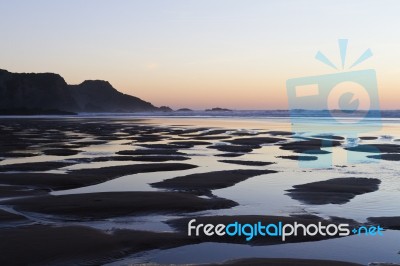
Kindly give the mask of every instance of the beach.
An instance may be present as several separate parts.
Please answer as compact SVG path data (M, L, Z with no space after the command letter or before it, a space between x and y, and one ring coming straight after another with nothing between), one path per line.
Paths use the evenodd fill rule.
M298 131L289 117L239 116L106 116L35 117L0 117L0 235L4 240L1 245L0 264L6 265L11 263L37 265L97 264L120 265L167 265L171 264L198 265L365 265L375 262L399 262L399 199L400 184L397 178L400 149L400 121L396 118L382 118L382 128L349 136L337 131L323 117L307 118L317 126L307 131ZM362 235L305 236L293 237L284 242L271 238L258 238L248 241L241 237L220 237L188 236L187 225L191 219L212 224L239 222L254 224L260 221L294 223L348 224L352 227L378 225L386 229L382 238Z

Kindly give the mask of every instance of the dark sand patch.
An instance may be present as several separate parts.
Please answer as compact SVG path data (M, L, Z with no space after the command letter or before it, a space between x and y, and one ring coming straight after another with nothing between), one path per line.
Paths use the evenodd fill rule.
M285 131L270 131L266 132L266 133L273 136L291 136L295 134L293 132Z
M347 262L324 260L301 259L281 258L247 258L245 259L230 260L219 264L211 263L213 264L201 264L204 266L363 266L360 264Z
M38 138L30 137L32 138L21 139L19 140L30 146L35 145L35 146L39 145L43 146L58 145L69 145L67 144L68 140L66 139L53 139L47 138L44 136L39 136Z
M391 153L389 154L372 155L368 155L367 157L369 158L385 160L390 161L400 161L400 154Z
M228 129L212 129L208 128L201 131L189 133L182 134L178 134L181 136L193 138L196 137L200 137L204 136L206 137L210 136L212 137L218 135L220 135L225 133L230 130Z
M141 136L125 138L125 137L120 138L123 139L128 139L133 140L140 143L141 142L153 142L160 141L164 139L165 139L165 137L158 135L141 135Z
M79 141L71 143L74 144L81 146L99 145L103 145L108 143L107 141L97 140L87 140L85 141Z
M126 156L120 155L122 156L99 157L94 158L90 161L95 162L116 161L131 161L152 162L156 162L175 161L179 161L188 160L191 158L182 156L174 155L169 156L167 155L155 155L135 156Z
M195 146L205 145L209 145L213 144L211 142L203 141L202 141L201 141L179 140L181 141L172 141L166 144L161 144L157 143L151 144L144 143L146 144L135 144L141 147L153 149L172 149L172 150L193 148Z
M265 166L270 165L275 163L269 162L256 161L252 161L234 160L219 160L219 162L227 163L232 164L242 165L253 166Z
M176 151L178 150L168 149L139 149L135 150L125 150L116 152L116 154L121 155L187 155L184 153Z
M103 135L105 136L100 136L96 137L96 140L103 141L113 141L123 139L125 138L118 136L111 136Z
M216 135L218 136L191 136L190 139L193 140L219 140L228 139L232 137L227 135L225 136L220 136Z
M185 170L192 169L197 167L196 165L181 163L167 163L161 164L155 163L153 164L139 164L116 166L104 167L92 169L83 169L70 171L70 173L77 175L95 176L98 178L113 178L122 176L135 174L142 173L156 172Z
M17 151L23 150L27 150L31 148L31 145L27 143L24 141L26 143L5 143L4 139L3 141L0 141L0 152L4 152L5 153Z
M330 215L329 220L335 223L346 223L351 225L355 225L359 224L358 222L352 219L348 218L341 217L335 216L331 216Z
M244 138L238 138L231 140L224 141L235 145L239 145L248 146L257 147L264 144L272 144L281 141L285 140L281 138L267 137L248 137Z
M267 174L276 173L276 171L270 170L252 170L230 170L218 171L203 173L199 173L176 177L171 179L167 179L160 182L152 183L151 186L158 188L173 189L187 191L194 191L207 194L211 190L224 188L232 186L249 178L260 175Z
M48 192L52 190L58 190L76 188L98 182L100 183L101 179L96 177L90 176L84 176L69 174L38 173L0 173L0 183L8 185L9 186L4 188L9 189L21 187L27 189L43 190Z
M150 149L161 150L159 149L176 150L180 148L175 145L167 144L156 143L148 144L146 143L142 144L138 144L134 143L138 146Z
M5 153L0 153L0 157L9 158L21 158L32 157L40 155L39 153L29 152L3 152Z
M68 156L75 155L81 152L80 150L68 149L46 149L48 150L43 150L43 152L45 155L60 156Z
M231 132L229 134L233 136L256 136L262 134L264 134L264 132L257 131L253 130L255 131L239 131L241 130L237 131Z
M374 140L378 139L378 137L370 136L362 136L364 137L359 137L359 139L364 140Z
M113 217L153 213L193 212L214 209L221 209L234 207L238 204L233 201L219 198L204 199L188 193L168 192L104 192L102 193L94 193L76 194L53 196L54 195L39 196L31 198L25 198L5 201L4 204L13 205L16 210L63 216L82 219L101 219Z
M201 132L196 133L198 134L185 135L188 137L205 136L209 136L220 135L225 133L230 130L228 129L208 129Z
M25 196L40 195L46 194L50 191L49 190L35 189L30 187L18 186L0 186L0 198L17 197Z
M230 131L230 129L212 129L214 130L210 130L203 132L202 132L198 135L208 135L206 136L213 135L218 135L228 132L226 131Z
M9 223L20 222L27 221L27 220L24 216L16 214L6 211L2 209L0 209L0 223Z
M180 148L191 148L195 146L200 146L213 144L211 142L203 141L172 141L174 142L170 142L170 144L174 145Z
M0 168L0 172L16 171L20 172L21 171L46 171L53 170L75 164L74 162L62 162L59 161L55 162L45 162L25 163L11 164L5 165L1 165Z
M311 139L306 139L308 140L297 141L293 142L285 143L280 146L280 149L287 150L291 150L297 153L314 154L325 154L330 153L330 152L320 149L324 147L330 148L329 147L341 146L340 145L342 144L338 141L334 140Z
M52 150L53 149L72 149L85 147L85 145L74 144L70 143L50 143L52 144L47 144L41 147L43 148Z
M253 147L248 146L232 145L216 145L212 146L209 146L206 148L215 149L219 151L225 152L240 153L248 153L252 151L253 151Z
M378 190L381 181L379 179L369 178L356 178L353 177L349 178L338 178L298 185L293 186L293 189L289 189L287 195L294 199L307 204L317 205L330 204L343 204L348 202L357 195L360 195Z
M124 175L142 173L166 171L174 171L191 169L197 167L193 165L178 163L162 163L150 164L142 164L122 166L116 166L92 169L84 169L71 171L66 174L40 173L0 173L0 184L4 184L9 186L0 187L0 195L3 197L34 195L47 193L53 190L61 190L77 188L85 186L98 184Z
M373 224L379 225L385 229L400 230L400 216L394 216L392 217L371 217L367 218L368 221Z
M344 149L357 152L376 153L400 153L400 145L394 144L362 144L352 147L348 147Z
M242 153L224 153L222 154L217 154L214 156L223 157L239 157L245 155Z
M167 221L169 225L181 232L188 232L188 222L193 219L197 220L191 225L206 224L211 224L215 225L220 224L225 224L225 225L237 222L241 224L258 224L259 221L264 225L272 223L277 225L280 221L284 224L290 224L294 225L295 222L303 224L306 226L312 224L318 224L320 221L322 225L335 224L335 222L330 220L325 220L321 218L302 218L296 217L274 216L252 215L238 215L232 216L223 215L219 216L206 216L196 217L180 218ZM283 243L281 236L272 237L260 236L256 236L247 241L245 235L237 236L231 236L227 235L221 236L216 235L210 236L206 236L202 230L198 237L203 242L211 242L234 243L252 245L268 245L303 242L313 241L317 241L332 238L339 237L338 235L330 236L325 235L325 236L318 234L314 236L309 236L311 235L304 236L300 227L297 236L292 235L292 236L286 238Z
M318 160L318 157L317 156L313 156L297 155L291 155L287 156L277 156L277 158L281 158L285 159L301 161L311 161Z
M315 135L312 137L317 138L318 138L330 140L344 140L345 138L341 136L329 135L319 134L321 135Z
M108 233L92 228L80 226L65 226L55 227L43 225L34 225L22 227L5 229L0 229L0 238L8 240L0 242L0 265L99 265L116 260L132 253L148 250L170 248L194 243L194 240L189 238L183 234L169 233L160 233L144 231L124 230L116 230Z
M188 139L184 137L179 137L173 136L169 138L169 141L185 141ZM134 144L138 145L140 144L136 143Z
M2 134L0 140L0 152L8 152L26 150L28 149L30 145L27 140L25 140L20 137L13 134L13 132L6 132L2 131Z

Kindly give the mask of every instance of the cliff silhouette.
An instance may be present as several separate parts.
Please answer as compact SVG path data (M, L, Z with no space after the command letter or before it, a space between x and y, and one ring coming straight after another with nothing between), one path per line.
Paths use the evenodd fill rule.
M112 86L109 82L101 80L87 80L78 85L69 85L65 81L59 74L49 73L12 73L6 70L0 69L0 110L4 111L11 110L56 110L66 112L103 112L124 113L150 111L163 111L163 109L155 106L137 97L121 93Z

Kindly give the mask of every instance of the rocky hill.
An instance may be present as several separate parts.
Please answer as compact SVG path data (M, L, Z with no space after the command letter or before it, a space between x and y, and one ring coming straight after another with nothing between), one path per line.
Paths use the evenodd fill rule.
M87 80L78 85L68 85L60 75L51 73L13 73L0 69L0 110L12 110L19 109L30 110L28 109L57 110L71 112L115 112L120 113L148 111L162 111L162 109L154 106L150 103L142 100L136 97L124 94L118 91L107 81L95 80Z

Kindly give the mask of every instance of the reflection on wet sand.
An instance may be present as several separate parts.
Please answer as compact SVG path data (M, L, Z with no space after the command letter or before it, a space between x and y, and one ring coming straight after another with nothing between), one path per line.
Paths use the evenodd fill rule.
M326 135L309 132L294 134L290 131L290 123L283 119L197 118L152 118L146 119L111 117L107 118L85 118L1 119L0 124L0 199L0 236L14 240L0 248L11 252L2 253L0 260L7 264L18 251L18 247L25 241L35 241L41 234L44 241L25 250L27 261L38 263L104 263L130 256L140 251L170 248L206 242L208 239L188 238L184 233L184 228L175 226L167 233L151 222L162 214L162 220L156 222L172 225L188 216L204 219L234 215L238 219L246 219L251 215L277 214L288 220L311 218L326 221L339 217L360 224L367 222L380 222L391 229L397 229L399 183L395 176L399 166L389 163L398 160L400 128L396 124L390 123L383 132L362 136L356 140L334 135L325 127ZM378 163L360 164L344 161L335 162L329 169L305 169L299 162L317 162L345 152L356 153L361 160ZM276 260L227 261L224 265L243 265L247 263L270 265ZM136 222L131 226L125 226L134 216L147 216L142 223L149 223L147 227ZM364 263L371 258L365 254L352 259L347 257L342 260ZM236 258L229 245L220 247L232 256L223 260ZM318 248L309 253L309 258L320 259ZM63 249L59 238L66 238L71 247ZM353 265L337 262L323 262L327 265ZM314 239L297 239L300 246ZM290 248L287 244L276 247L283 251ZM265 246L265 257L274 257ZM363 148L372 146L379 148L371 152ZM346 237L342 243L351 243L352 237ZM106 224L112 224L113 229L106 231L99 228L109 228ZM315 261L302 261L308 265L317 265ZM293 262L281 258L282 265ZM313 240L335 241L324 237ZM196 245L192 245L191 252L196 252ZM222 261L210 258L209 263ZM79 236L85 236L85 241L79 241ZM324 147L328 141L332 149ZM105 249L97 253L99 245ZM199 263L193 256L191 263ZM28 262L19 257L21 263ZM149 231L139 231L142 227Z

